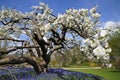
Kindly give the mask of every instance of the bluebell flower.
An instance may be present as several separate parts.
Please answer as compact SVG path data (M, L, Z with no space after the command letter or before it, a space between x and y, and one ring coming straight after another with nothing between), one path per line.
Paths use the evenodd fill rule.
M35 74L35 72L33 68L8 68L4 70L1 69L0 72L0 80L13 80L13 78L17 78L17 80L104 80L103 78L96 75L83 73L81 72L77 72L66 70L60 68L54 69L50 69L49 68L48 73Z

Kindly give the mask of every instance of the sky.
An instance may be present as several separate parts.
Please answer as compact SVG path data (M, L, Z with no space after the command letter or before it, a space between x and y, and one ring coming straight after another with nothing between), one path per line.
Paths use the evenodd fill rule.
M21 11L23 12L27 12L32 11L32 8L30 8L34 5L39 5L39 2L45 2L43 3L48 4L48 6L52 9L54 14L57 15L59 13L64 13L66 9L73 8L77 9L82 8L87 8L89 9L93 7L93 6L97 4L98 6L98 12L102 13L101 14L100 22L102 22L100 23L110 21L119 22L120 20L120 0L0 0L0 7L4 6L6 8L16 9Z

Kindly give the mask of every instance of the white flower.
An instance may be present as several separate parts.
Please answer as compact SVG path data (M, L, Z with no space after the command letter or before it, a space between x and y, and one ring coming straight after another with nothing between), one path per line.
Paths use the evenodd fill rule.
M40 2L39 5L42 6L47 6L42 2Z
M104 45L105 48L108 48L109 46L108 42L105 42Z
M92 47L96 47L99 43L99 40L94 40L92 44L91 45Z
M70 15L66 18L67 23L68 22L71 22L69 21L74 20L74 17Z
M58 14L58 18L63 18L63 15L62 14Z
M49 30L51 28L51 24L50 23L46 23L48 24L45 24L44 28L45 30Z
M88 44L92 44L93 43L92 40L91 40L88 38L84 40L83 39L84 43Z
M85 49L83 48L79 49L82 51L85 51Z
M39 6L32 6L33 9L38 10L40 9Z
M41 10L45 9L41 6L38 8Z
M71 14L72 13L72 9L68 9L70 10L66 10L67 15L68 14Z
M36 16L39 21L41 18L41 14L39 12L37 16Z
M97 34L94 35L95 38L98 38L99 36L98 32Z
M87 15L88 13L88 9L81 9L83 15Z
M58 16L56 20L55 20L53 24L55 25L59 23L64 23L63 19L64 21L64 15L60 14L58 14Z
M113 49L110 48L106 49L106 52L110 53L112 50Z
M97 46L93 51L93 53L97 56L102 56L106 54L106 53L105 49L101 46Z
M44 41L47 42L48 42L48 41L47 37L43 37Z
M112 64L106 64L107 69L108 68L111 68L112 66Z
M77 14L78 10L74 9L72 10L73 14Z
M93 14L96 12L97 6L94 6L91 10L90 8L90 13Z
M91 21L90 17L87 17L83 20L87 23L90 23Z
M96 14L92 14L93 17L97 19L101 16L99 13L94 13Z
M57 25L58 21L57 22L58 19L54 21L53 25Z
M2 13L3 16L7 16L8 12L9 11L3 10Z
M108 61L109 61L110 57L109 58L109 54L106 54L102 56L103 60Z
M108 34L106 30L101 30L100 35L102 37L104 37Z

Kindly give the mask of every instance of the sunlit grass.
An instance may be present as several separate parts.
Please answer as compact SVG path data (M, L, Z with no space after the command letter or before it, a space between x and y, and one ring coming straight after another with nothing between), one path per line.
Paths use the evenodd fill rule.
M112 69L71 69L69 70L80 72L91 73L97 75L98 75L105 78L105 80L120 80L120 70Z

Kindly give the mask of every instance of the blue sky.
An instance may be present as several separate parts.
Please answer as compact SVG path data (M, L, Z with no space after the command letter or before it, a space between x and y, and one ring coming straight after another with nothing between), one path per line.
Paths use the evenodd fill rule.
M34 5L39 5L39 2L43 2L49 5L50 8L53 9L53 13L56 15L58 13L64 13L66 9L73 8L77 9L82 8L86 8L90 9L91 8L96 4L100 7L98 7L98 12L100 12L102 16L101 15L100 22L114 21L118 21L116 22L120 21L120 0L0 0L0 7L5 6L3 7L10 8L8 7L13 8L14 8L23 12L27 12L33 10L30 8Z

